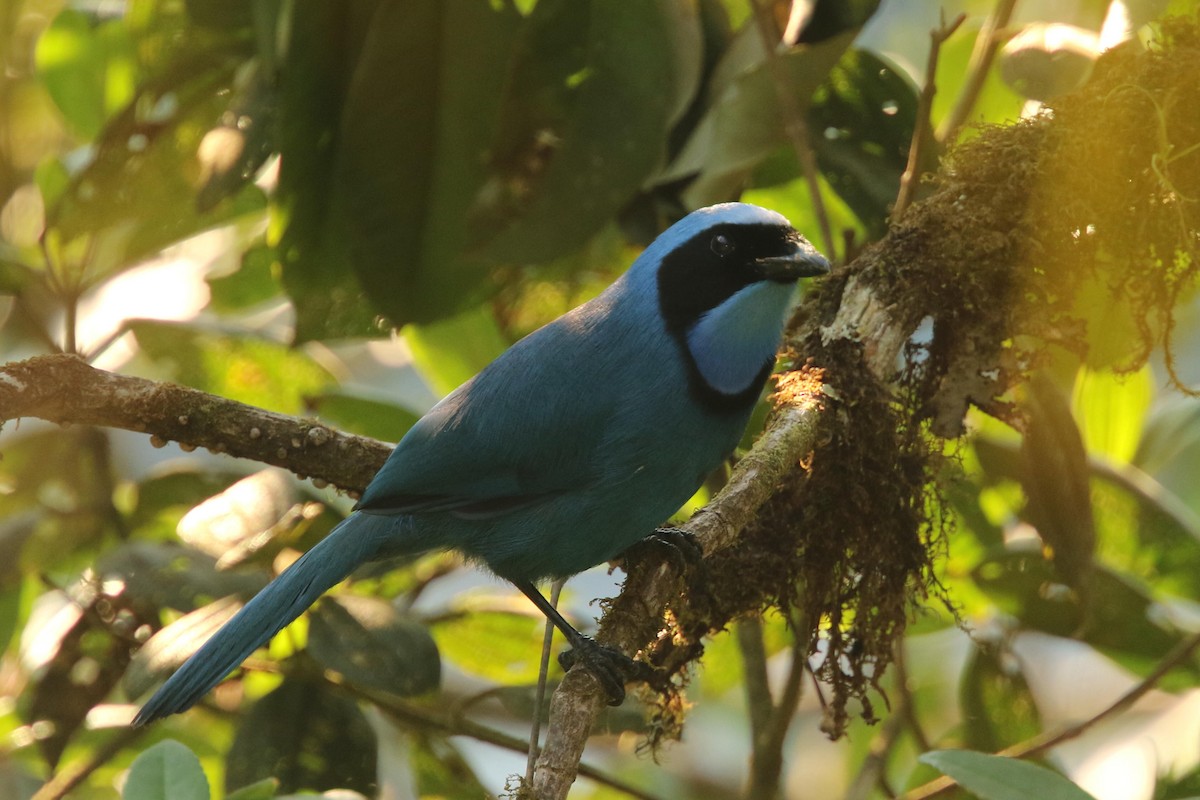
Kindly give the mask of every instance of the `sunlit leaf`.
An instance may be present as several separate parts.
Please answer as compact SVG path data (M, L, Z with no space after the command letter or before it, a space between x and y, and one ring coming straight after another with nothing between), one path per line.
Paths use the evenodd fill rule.
M122 800L208 800L210 793L209 785L198 758L188 747L176 741L168 739L154 744L139 755L131 767L122 791Z
M489 611L472 611L434 624L431 631L445 659L464 671L505 684L534 682L537 676L544 625L543 620L529 615Z
M437 393L446 394L472 377L504 351L508 345L488 307L484 305L458 316L428 325L408 326L403 332L418 367Z
M1098 371L1082 367L1076 378L1072 403L1076 419L1080 420L1081 432L1088 451L1103 455L1118 462L1127 462L1133 458L1141 438L1142 426L1154 395L1152 370L1148 364L1140 370L1130 375L1117 375L1110 371Z
M296 488L283 469L266 468L236 482L220 493L193 507L179 522L177 530L180 539L187 545L218 558L228 553L230 549L243 546L253 537L261 535L280 523L297 502Z
M119 20L98 21L73 8L67 8L57 15L39 39L36 54L38 72L48 91L67 120L83 138L90 139L97 135L111 112L121 107L132 98L136 73L133 44L126 26Z
M341 430L389 442L397 442L419 417L414 412L393 404L357 396L346 391L329 391L307 398L308 409Z
M298 413L304 409L304 396L321 391L332 379L329 373L301 352L267 340L231 336L192 325L139 321L130 325L144 353L174 380L191 387L260 407L285 413Z

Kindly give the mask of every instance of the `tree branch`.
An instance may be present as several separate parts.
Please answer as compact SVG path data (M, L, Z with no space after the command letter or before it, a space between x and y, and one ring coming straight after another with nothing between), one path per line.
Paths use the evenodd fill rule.
M190 448L199 447L280 467L351 492L360 492L383 464L392 447L365 437L337 432L315 421L298 419L170 383L159 382L97 370L75 355L56 354L0 365L0 423L28 416L62 424L96 425L150 434L155 442L176 441Z

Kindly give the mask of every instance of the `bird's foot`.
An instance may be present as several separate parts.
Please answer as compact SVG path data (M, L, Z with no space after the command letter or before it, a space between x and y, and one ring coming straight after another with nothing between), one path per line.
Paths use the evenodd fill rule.
M658 672L648 664L633 659L616 649L600 643L589 637L581 635L579 639L572 641L572 648L559 654L558 660L563 669L568 671L577 664L581 665L596 678L609 698L609 705L618 706L624 701L626 683L639 681L656 684L658 680Z
M694 534L679 528L671 527L655 528L655 530L626 550L623 557L627 558L632 554L634 558L647 557L655 557L673 566L678 573L682 573L703 563L703 552Z

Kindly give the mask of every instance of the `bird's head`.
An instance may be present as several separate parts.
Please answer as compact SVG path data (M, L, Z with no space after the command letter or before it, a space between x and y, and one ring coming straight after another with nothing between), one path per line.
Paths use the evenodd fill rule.
M680 342L697 390L714 403L741 405L758 394L779 345L795 282L800 278L827 274L831 265L781 214L746 203L726 203L693 211L662 234L641 257L642 269L654 268L659 309L668 332Z

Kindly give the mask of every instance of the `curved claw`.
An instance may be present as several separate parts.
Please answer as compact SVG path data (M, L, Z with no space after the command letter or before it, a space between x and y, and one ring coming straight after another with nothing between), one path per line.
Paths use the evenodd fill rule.
M577 664L581 665L595 677L609 698L609 705L618 706L625 700L625 683L636 681L655 682L656 673L650 665L632 659L614 648L599 643L585 635L573 644L573 648L560 653L558 660L563 669L568 671Z

